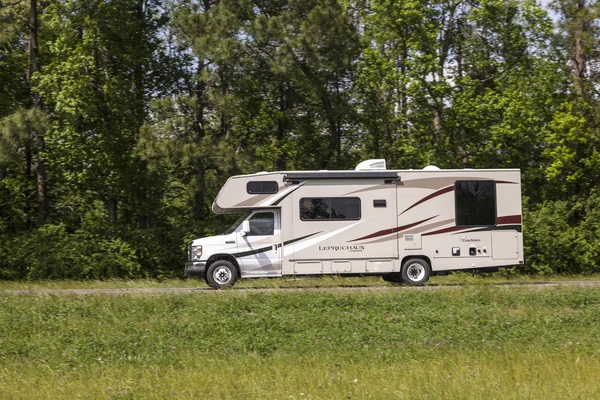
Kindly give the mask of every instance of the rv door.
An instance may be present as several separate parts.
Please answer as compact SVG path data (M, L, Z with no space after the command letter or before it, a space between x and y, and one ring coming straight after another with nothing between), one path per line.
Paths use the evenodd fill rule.
M281 257L282 249L281 240L280 213L278 209L268 209L266 210L258 210L251 213L243 225L248 230L242 234L238 243L238 250L237 257L240 262L243 276L281 276Z

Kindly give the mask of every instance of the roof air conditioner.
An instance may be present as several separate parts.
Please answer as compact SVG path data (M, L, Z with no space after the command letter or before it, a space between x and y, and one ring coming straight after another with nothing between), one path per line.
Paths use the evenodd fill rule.
M372 160L367 160L360 163L356 166L355 170L358 171L380 170L386 170L386 161L383 159L370 159Z

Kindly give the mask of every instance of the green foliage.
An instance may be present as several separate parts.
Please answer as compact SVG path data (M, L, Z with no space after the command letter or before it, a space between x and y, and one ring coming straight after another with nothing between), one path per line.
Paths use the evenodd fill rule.
M526 216L524 229L529 233L525 236L527 257L531 259L531 265L527 267L530 272L553 273L591 273L600 271L600 229L598 205L600 204L600 194L596 189L590 196L579 201L548 201L528 212Z
M0 120L0 165L11 164L23 165L26 161L27 153L31 154L36 145L32 138L32 131L44 132L47 128L48 124L47 116L41 111L37 109L20 109Z
M3 249L6 254L1 263L0 273L3 279L14 278L37 279L41 278L58 279L72 278L77 279L103 279L115 276L136 277L141 276L141 268L134 250L130 245L118 238L108 239L83 231L68 233L64 225L55 225L47 224L39 229L22 235L12 237L2 243L11 251Z

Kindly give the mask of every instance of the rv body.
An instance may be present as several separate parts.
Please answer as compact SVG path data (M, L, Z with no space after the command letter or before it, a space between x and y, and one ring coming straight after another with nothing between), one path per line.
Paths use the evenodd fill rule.
M195 240L191 243L185 271L187 276L202 276L215 288L232 285L237 278L337 274L381 275L385 280L419 285L425 283L429 276L460 270L483 270L516 265L524 263L522 227L521 185L520 172L516 169L468 169L446 170L427 168L423 170L288 171L235 176L229 178L218 194L212 206L214 213L242 213L241 219L224 234Z

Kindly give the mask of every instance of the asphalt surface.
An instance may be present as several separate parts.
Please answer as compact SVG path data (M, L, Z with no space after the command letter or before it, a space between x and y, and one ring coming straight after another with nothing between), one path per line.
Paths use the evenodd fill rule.
M235 287L224 290L215 290L209 287L189 288L130 288L108 289L45 289L11 290L0 290L0 295L96 295L100 294L107 295L149 295L172 294L201 293L213 294L236 293L240 294L249 293L290 292L378 292L408 290L445 290L479 286L466 284L430 284L419 287L414 287L401 285L393 286L384 284L380 285L346 285L331 287L321 287L317 286L311 287L302 287L298 286L273 288L274 287ZM525 288L544 289L560 287L582 287L591 288L600 287L600 281L563 281L561 282L538 282L522 283L506 282L483 285L481 287L487 286L505 288Z

